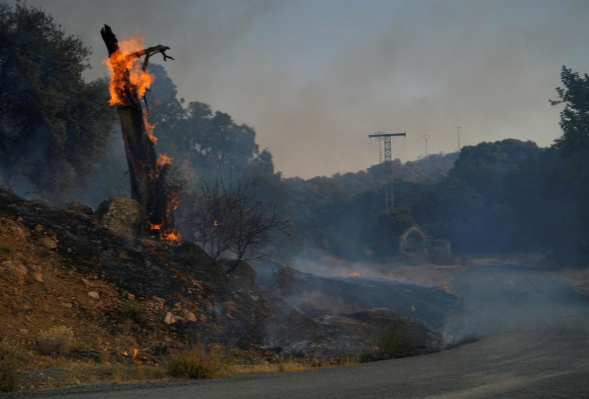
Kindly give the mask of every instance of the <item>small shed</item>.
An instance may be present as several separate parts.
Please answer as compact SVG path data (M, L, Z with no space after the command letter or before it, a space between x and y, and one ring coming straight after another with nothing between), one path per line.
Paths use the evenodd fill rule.
M412 256L422 254L427 254L427 242L431 240L431 236L415 223L402 233L399 238L399 250L400 254Z
M419 226L417 224L413 224L402 233L399 237L399 251L402 256L422 258L428 258L435 263L445 264L451 260L451 245L450 241L438 239L434 238Z

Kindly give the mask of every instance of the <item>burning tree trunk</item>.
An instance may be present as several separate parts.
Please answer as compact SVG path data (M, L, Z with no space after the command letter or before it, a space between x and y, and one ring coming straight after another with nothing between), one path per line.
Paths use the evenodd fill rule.
M155 146L157 140L152 133L154 126L148 123L149 108L145 98L145 111L140 101L153 81L153 77L147 71L148 60L153 54L161 53L165 61L172 58L164 53L170 48L160 45L143 49L142 41L137 39L120 43L109 26L105 25L100 32L109 52L108 64L111 70L110 92L112 105L116 105L121 124L131 182L132 198L140 204L145 213L146 225L142 230L163 239L174 240L180 239L173 217L173 212L177 207L177 188L166 180L171 166L170 159L164 154L156 155ZM146 57L141 65L141 57Z

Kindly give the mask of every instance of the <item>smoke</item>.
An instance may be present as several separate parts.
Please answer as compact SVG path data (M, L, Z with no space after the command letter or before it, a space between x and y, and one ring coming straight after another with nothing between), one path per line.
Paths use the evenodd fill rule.
M166 63L169 74L178 85L180 95L190 100L204 101L232 115L237 122L249 124L257 128L259 144L272 150L277 168L289 176L307 177L364 169L378 160L376 145L370 144L367 135L376 131L406 131L409 136L394 143L393 155L407 161L423 154L422 134L430 134L430 153L455 151L457 145L455 126L462 126L462 145L513 137L549 145L559 134L559 108L549 106L548 100L555 97L554 87L558 87L560 67L565 64L583 72L588 60L584 39L589 32L585 19L589 9L589 3L575 0L555 2L549 0L497 1L451 1L289 2L278 0L223 1L177 1L167 4L157 1L53 1L29 0L29 4L45 7L68 32L79 36L95 50L91 60L94 69L88 77L104 76L104 69L100 61L106 53L98 31L107 22L122 39L139 29L144 32L147 44L168 44L176 61Z

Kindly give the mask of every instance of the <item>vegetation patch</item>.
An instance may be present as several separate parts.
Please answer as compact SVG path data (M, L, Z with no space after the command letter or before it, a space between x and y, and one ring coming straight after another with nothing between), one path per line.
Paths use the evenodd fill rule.
M399 326L392 326L383 330L376 341L375 350L377 350L384 356L390 358L395 358L404 356L414 348L416 343L416 339L412 333L407 328Z
M131 320L139 324L143 323L147 321L147 315L144 308L140 305L134 303L128 300L125 304L125 309L123 313L123 317Z
M56 326L39 334L37 341L37 348L39 352L44 355L62 356L68 353L73 341L74 336L73 331L71 328L64 326Z
M22 364L24 355L18 344L7 340L0 341L0 392L14 392L18 390Z
M216 378L222 377L228 375L227 365L222 362L213 356L209 355L203 347L198 346L186 353L172 356L166 365L166 369L169 376L175 378L187 378L191 379Z

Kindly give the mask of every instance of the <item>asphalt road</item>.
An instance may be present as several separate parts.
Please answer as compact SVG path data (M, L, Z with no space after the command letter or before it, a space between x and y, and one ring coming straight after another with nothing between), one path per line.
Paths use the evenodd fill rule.
M489 267L463 273L457 280L466 298L470 312L448 328L448 336L470 335L475 332L482 336L477 342L425 356L377 362L356 366L300 372L251 375L216 380L186 381L134 386L110 386L68 389L21 395L17 397L37 397L95 399L111 398L116 399L148 398L152 399L213 398L402 398L589 398L589 305L585 298L578 295L567 285L550 279L543 273L521 269Z

